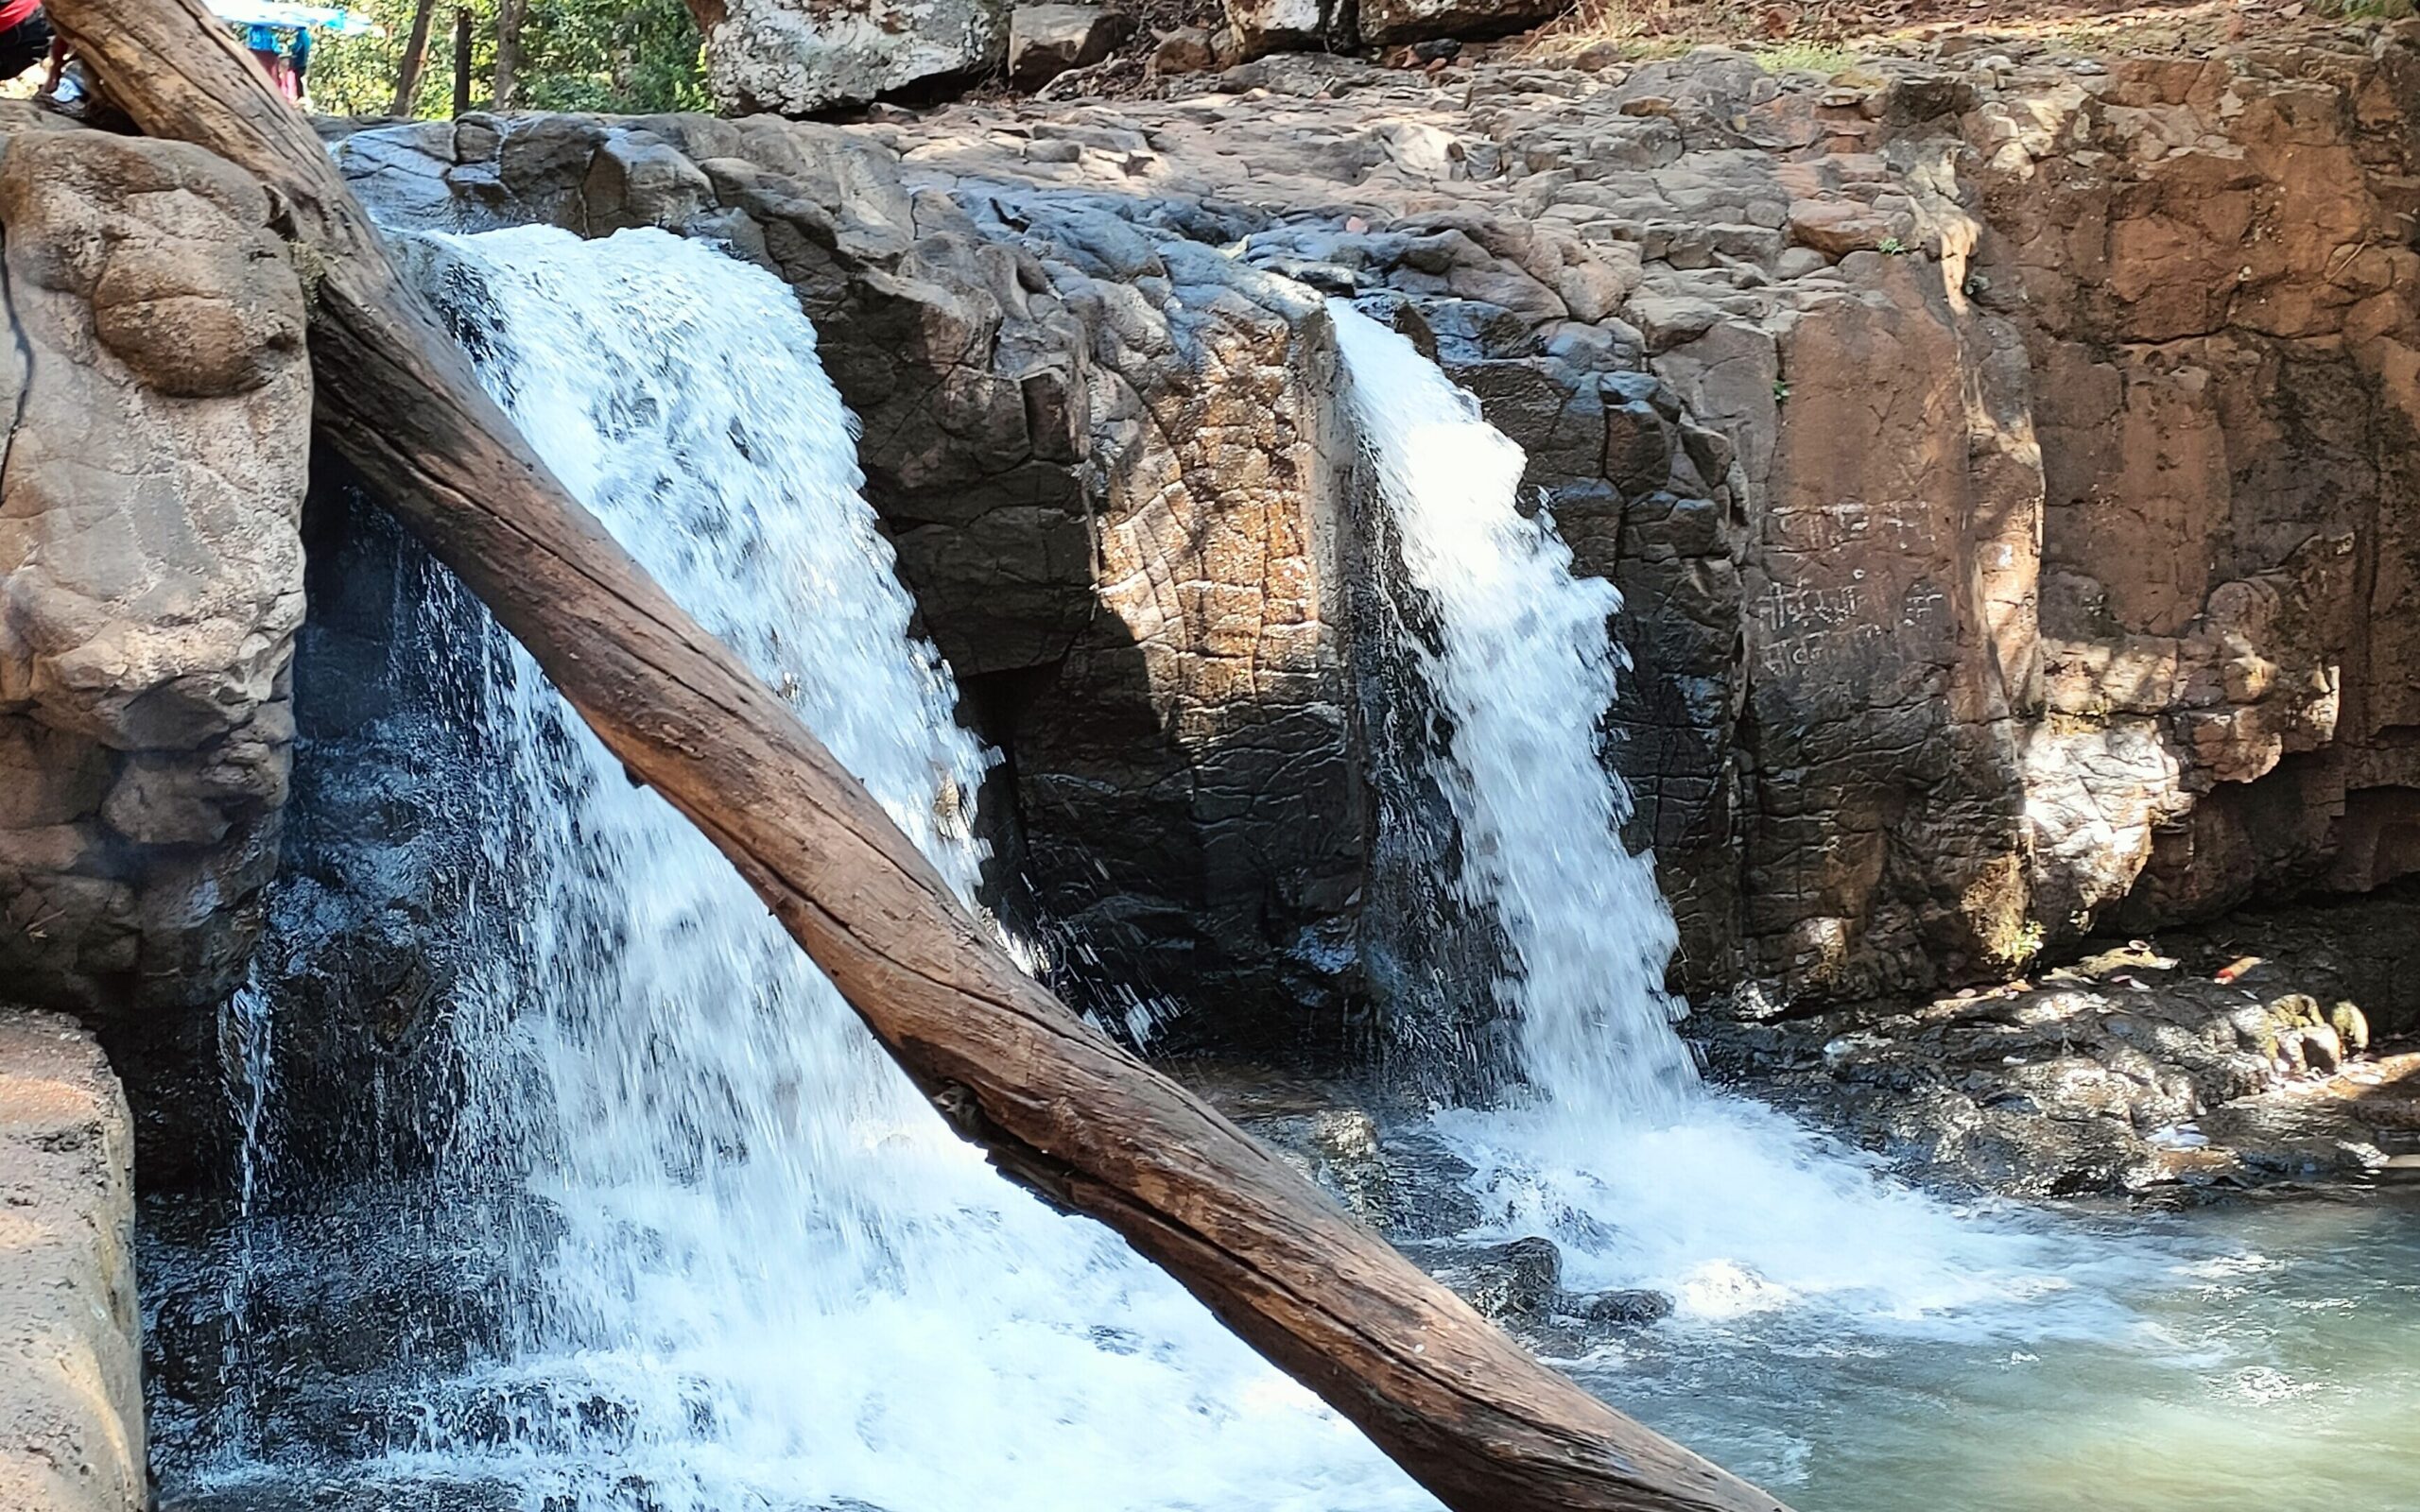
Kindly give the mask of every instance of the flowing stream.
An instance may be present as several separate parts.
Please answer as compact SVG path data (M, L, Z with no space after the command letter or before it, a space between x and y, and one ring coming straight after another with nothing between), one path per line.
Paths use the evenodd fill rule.
M233 1096L249 1131L241 1222L221 1254L230 1394L184 1438L170 1502L194 1508L517 1508L531 1512L1390 1512L1435 1505L1352 1429L1259 1360L1106 1229L1053 1213L997 1177L949 1133L716 851L597 745L526 658L484 627L469 668L457 719L496 774L464 816L480 843L453 928L473 945L444 1028L456 1111L435 1135L429 1198L363 1221L266 1215L282 1167L268 1126L284 1084L275 983L246 990L229 1022ZM1673 933L1650 868L1618 841L1629 799L1598 757L1619 663L1605 631L1613 590L1577 577L1549 521L1516 508L1523 457L1410 343L1340 303L1333 310L1374 477L1441 634L1417 669L1455 730L1437 777L1461 836L1461 901L1501 929L1508 969L1490 989L1516 1029L1521 1094L1500 1108L1441 1113L1435 1126L1474 1167L1487 1220L1471 1241L1545 1233L1564 1246L1569 1286L1656 1285L1680 1300L1672 1324L1564 1342L1582 1381L1818 1512L1895 1512L1947 1503L2038 1512L2085 1503L2126 1509L2303 1506L2275 1483L2261 1501L2174 1501L2079 1450L2064 1479L1990 1441L1942 1449L1961 1402L2055 1441L2127 1404L2210 1434L2276 1401L2309 1413L2353 1337L2420 1316L2420 1298L2357 1292L2352 1269L2327 1271L2302 1332L2261 1329L2257 1278L2346 1247L2324 1220L2238 1233L2183 1228L2147 1239L1951 1208L1890 1181L1783 1118L1702 1087L1661 984ZM851 426L791 292L766 273L655 231L587 242L547 228L419 240L410 256L477 358L482 378L561 476L670 592L777 686L970 902L984 860L970 821L987 754L955 722L951 674L923 640L859 484ZM344 1434L293 1433L293 1401L261 1409L274 1299L338 1283L359 1253L423 1255L467 1295L474 1348L413 1347L337 1390ZM2319 1431L2275 1416L2236 1435L2273 1465ZM2361 1361L2406 1423L2420 1401L2411 1366ZM2364 1211L2358 1242L2378 1250L2420 1233L2401 1209ZM407 1295L383 1333L425 1342L435 1300ZM2340 1485L2320 1505L2395 1507Z

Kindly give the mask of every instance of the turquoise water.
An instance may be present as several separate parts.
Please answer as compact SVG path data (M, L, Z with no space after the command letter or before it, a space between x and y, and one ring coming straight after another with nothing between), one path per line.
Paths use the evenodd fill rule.
M2405 1190L2226 1206L2111 1222L2104 1236L2135 1258L2111 1296L2124 1310L2083 1329L1999 1327L1967 1338L1933 1330L1898 1336L1762 1315L1656 1328L1584 1359L1576 1369L1592 1389L1788 1500L1806 1512L2420 1512L2420 1192Z

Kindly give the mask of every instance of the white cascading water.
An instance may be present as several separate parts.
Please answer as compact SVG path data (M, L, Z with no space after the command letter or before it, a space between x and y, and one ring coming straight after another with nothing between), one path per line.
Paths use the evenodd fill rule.
M443 1383L431 1400L515 1403L510 1431L468 1430L434 1406L422 1444L391 1458L398 1472L510 1479L532 1507L639 1505L674 1512L871 1505L888 1512L1408 1508L1434 1505L1351 1428L1247 1350L1182 1291L1098 1226L1056 1214L998 1177L945 1128L717 852L651 792L635 787L516 648L489 695L489 734L511 761L527 832L497 839L529 881L497 929L515 939L520 1000L464 1005L456 1028L472 1105L448 1160L466 1183L517 1170L561 1216L562 1234L527 1239L516 1342L469 1380ZM790 290L766 273L670 235L642 230L590 243L548 228L431 239L418 253L428 284L473 335L484 379L558 474L682 603L767 676L965 896L982 857L965 821L986 756L954 720L950 673L910 628L911 606L859 488L851 426Z
M1546 515L1518 508L1524 452L1481 419L1478 403L1400 335L1336 299L1330 303L1363 451L1396 527L1407 579L1432 606L1442 649L1406 647L1454 728L1439 779L1461 834L1461 899L1501 929L1511 969L1493 986L1502 1012L1514 1020L1526 1100L1508 1108L1442 1114L1439 1124L1478 1169L1503 1233L1541 1233L1564 1242L1569 1279L1584 1286L1651 1285L1673 1292L1685 1314L1726 1315L1807 1300L1893 1326L1970 1327L1958 1314L2036 1300L2065 1285L2041 1240L1969 1219L1889 1180L1769 1109L1706 1091L1673 1023L1680 1006L1663 988L1676 932L1647 856L1630 854L1618 837L1630 797L1598 754L1619 664L1607 622L1620 601L1611 583L1572 575L1570 554Z

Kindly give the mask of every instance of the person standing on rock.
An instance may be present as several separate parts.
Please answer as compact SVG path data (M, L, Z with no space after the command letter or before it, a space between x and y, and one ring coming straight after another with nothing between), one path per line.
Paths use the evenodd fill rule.
M0 0L0 78L13 79L50 55L53 38L52 28L43 9L41 0Z
M288 48L285 83L287 97L307 110L310 106L307 78L312 43L311 27L304 26L296 29Z
M282 94L291 94L286 82L287 69L275 26L254 22L246 27L245 45L264 74Z

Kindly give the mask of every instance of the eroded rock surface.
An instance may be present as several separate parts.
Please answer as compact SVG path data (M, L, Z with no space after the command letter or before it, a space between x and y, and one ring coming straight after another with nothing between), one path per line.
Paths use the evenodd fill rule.
M722 18L705 27L708 83L725 109L802 114L841 104L861 103L916 86L968 78L995 67L1004 59L1011 5L1006 0L725 0Z
M131 1125L124 1094L90 1034L63 1016L0 1008L0 1504L15 1512L138 1512L147 1505L140 1327L135 1283Z
M1 354L14 414L0 478L0 754L9 777L0 805L0 952L19 993L122 1024L169 1020L225 997L259 929L257 896L273 872L293 729L286 673L303 603L299 517L308 466L311 392L301 286L269 223L269 197L253 181L198 147L26 123L0 146L0 202L12 344Z
M1217 93L1090 108L957 108L876 132L905 151L908 170L966 198L1009 182L1167 227L1209 215L1240 261L1394 307L1517 441L1582 563L1625 588L1622 637L1639 662L1619 753L1684 928L1686 984L1771 983L1782 999L1849 998L1993 975L2090 933L2210 914L2273 886L2370 887L2408 868L2415 771L2398 649L2416 632L2400 499L2413 436L2400 393L2416 267L2404 232L2415 50L2400 26L2314 30L2287 43L2101 61L2013 43L2014 56L1889 59L1835 76L1776 75L1722 52L1598 73L1489 64L1417 77L1341 61L1271 58L1230 72Z

